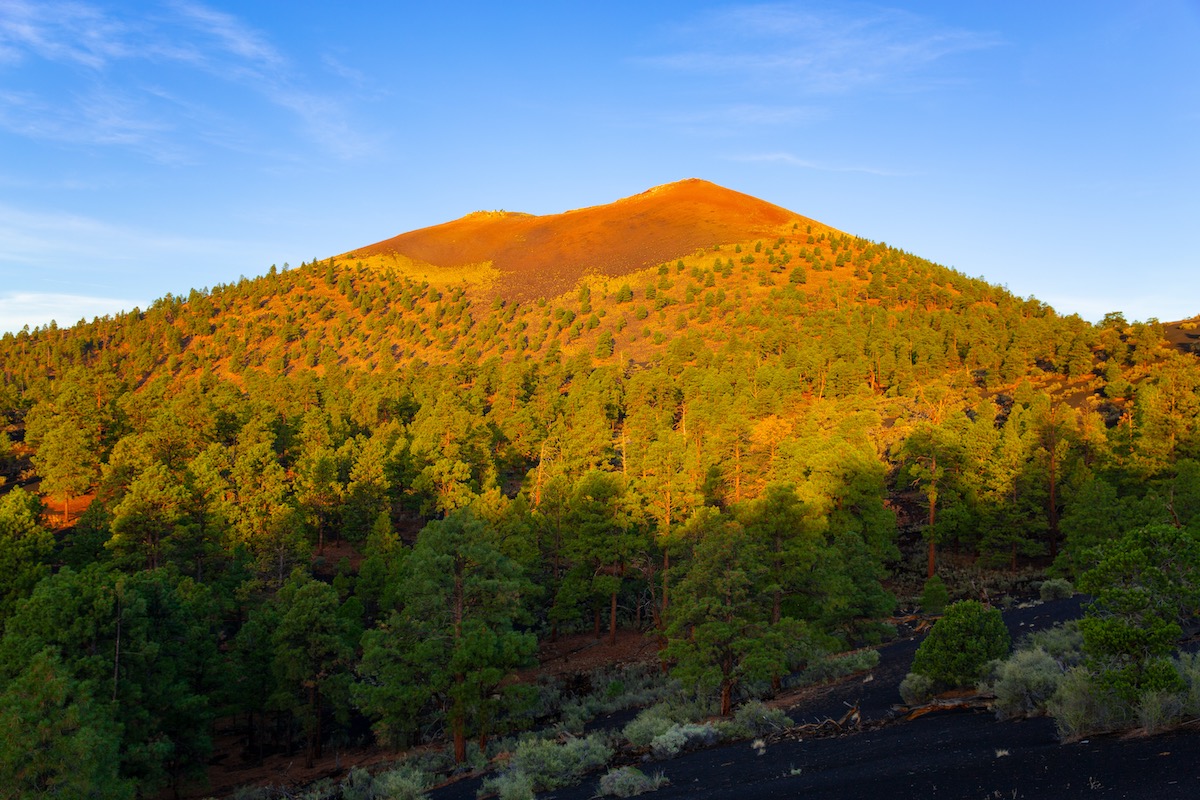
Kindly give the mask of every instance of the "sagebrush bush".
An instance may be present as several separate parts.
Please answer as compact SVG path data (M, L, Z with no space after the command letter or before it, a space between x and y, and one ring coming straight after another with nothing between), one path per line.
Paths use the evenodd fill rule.
M1068 580L1061 578L1053 578L1043 582L1039 588L1039 595L1041 600L1046 601L1069 598L1073 595L1074 591L1072 584Z
M376 800L377 796L374 790L374 777L366 770L357 766L351 768L348 774L339 787L343 800Z
M1085 667L1077 666L1066 671L1055 694L1047 704L1047 709L1054 719L1060 736L1064 741L1072 741L1091 734L1129 727L1134 716L1134 709L1115 692L1105 687Z
M1045 711L1047 702L1055 695L1064 673L1061 664L1044 650L1039 647L1016 652L1012 657L993 666L991 679L987 683L989 689L997 695L993 706L998 718L1003 719L1036 715Z
M661 772L652 776L648 776L634 767L627 766L612 770L601 777L598 786L597 795L625 798L635 796L654 791L669 783Z
M477 795L482 796L494 794L500 800L534 800L535 796L534 784L530 776L518 771L506 771L488 778L483 781Z
M1200 717L1200 653L1179 653L1174 660L1175 668L1186 687L1181 695L1182 705L1182 713L1189 717Z
M326 778L317 781L304 788L303 793L297 796L296 800L338 800L345 797L338 785L333 779Z
M1176 725L1181 721L1183 715L1184 697L1183 693L1153 692L1148 692L1141 696L1136 709L1138 724L1149 734L1156 734Z
M233 800L273 800L281 795L281 791L273 787L253 786L243 786L235 790L232 796Z
M755 700L747 703L738 708L734 714L734 722L737 727L746 731L746 736L760 736L785 730L793 724L793 720L786 715L781 709L768 707L760 701Z
M668 709L660 704L646 709L639 713L637 717L625 726L623 733L626 740L635 747L647 747L655 737L663 733L675 724Z
M933 696L935 688L934 680L925 675L909 672L899 685L899 692L904 703L911 705L921 704Z
M708 723L702 724L685 723L674 725L663 733L655 737L650 743L651 751L654 758L662 760L672 758L686 750L709 746L716 743L721 737L715 727Z
M976 600L955 602L946 608L945 614L933 627L915 654L911 671L928 676L937 683L952 687L974 686L979 680L988 661L1005 657L1011 648L1011 639L998 609L985 607Z
M797 685L809 685L837 679L859 672L874 669L879 663L880 657L878 651L871 649L864 649L852 652L831 655L812 661L801 674Z
M535 790L539 791L555 789L576 783L586 773L605 765L614 753L602 734L595 734L587 737L571 739L561 744L553 740L529 739L518 746L509 763L509 771L522 773L530 778Z
M1083 637L1078 620L1072 620L1023 637L1017 649L1032 649L1039 648L1055 659L1066 668L1078 664L1082 659Z

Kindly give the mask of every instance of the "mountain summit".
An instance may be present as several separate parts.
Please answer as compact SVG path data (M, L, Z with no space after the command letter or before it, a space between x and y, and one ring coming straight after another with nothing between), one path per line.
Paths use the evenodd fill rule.
M813 221L763 200L695 178L659 186L608 204L541 216L506 212L476 212L450 222L409 232L344 254L338 260L357 259L369 264L394 267L433 282L451 281L490 282L494 293L515 300L555 296L571 289L586 274L618 276L719 245L768 236L784 226Z

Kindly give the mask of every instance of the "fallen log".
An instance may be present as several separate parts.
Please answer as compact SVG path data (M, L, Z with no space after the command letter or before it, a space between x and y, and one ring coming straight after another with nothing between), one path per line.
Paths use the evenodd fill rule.
M987 692L968 696L945 698L936 698L926 703L918 705L894 705L891 710L893 718L900 718L906 720L913 720L935 711L972 709L973 710L991 710L995 695Z

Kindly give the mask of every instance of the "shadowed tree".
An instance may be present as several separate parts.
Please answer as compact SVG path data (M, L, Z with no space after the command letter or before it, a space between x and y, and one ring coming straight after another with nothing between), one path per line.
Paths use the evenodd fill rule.
M734 689L744 681L763 680L786 672L788 651L796 648L805 638L804 626L787 617L772 625L769 606L760 601L769 580L769 555L738 523L724 518L714 509L705 508L698 510L688 532L697 538L692 559L685 574L677 585L670 623L667 628L668 645L663 655L674 662L672 673L684 683L702 691L719 690L721 715L730 714Z
M54 546L53 537L39 525L41 505L39 500L18 487L0 499L0 573L5 577L0 590L0 631L20 600L28 596L42 578L50 573L49 559Z
M40 652L7 686L0 697L0 795L13 798L55 797L90 798L97 800L123 800L134 797L134 783L119 776L120 728L93 699L89 685L72 677L51 649Z
M327 709L344 716L347 706L351 664L354 653L352 626L338 613L339 603L336 590L330 585L317 581L301 570L296 570L279 591L277 598L280 608L279 623L273 634L274 654L274 670L278 683L278 703L298 719L306 737L305 763L309 767L322 755L322 723Z
M405 607L363 637L363 656L354 695L359 707L377 721L376 726L384 738L396 744L411 734L421 712L432 703L443 709L453 737L455 760L460 763L466 759L466 736L474 730L484 747L494 719L514 687L502 688L513 671L529 663L537 646L534 635L514 630L514 622L524 617L523 597L532 587L520 574L519 566L490 545L483 523L465 508L426 525L405 563L399 595Z

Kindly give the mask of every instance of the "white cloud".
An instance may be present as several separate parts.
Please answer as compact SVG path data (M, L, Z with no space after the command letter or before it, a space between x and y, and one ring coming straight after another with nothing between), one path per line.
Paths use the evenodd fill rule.
M111 224L85 216L66 213L39 213L0 204L0 269L6 269L5 264L14 265L8 269L37 267L71 258L88 259L91 263L78 267L81 272L120 269L124 263L137 260L169 259L173 255L210 255L214 257L235 257L249 249L245 243L213 238L192 238Z
M1162 294L1131 294L1116 300L1095 295L1056 293L1052 291L1038 292L1038 297L1062 314L1077 314L1090 322L1099 322L1108 312L1119 311L1130 321L1156 318L1164 322L1190 319L1200 314L1200 302L1193 296Z
M46 60L72 62L93 69L100 69L113 60L131 56L131 38L134 32L127 24L106 14L99 9L80 3L26 2L22 0L8 0L0 5L0 48L7 54L8 60L19 60L22 53L30 53Z
M190 80L180 81L176 92L148 82L145 64L158 64L195 71L226 84L226 89L209 94L220 97L230 85L256 95L298 119L313 141L341 159L378 152L372 140L339 120L354 117L345 110L346 95L301 88L312 80L264 36L231 14L192 2L178 2L157 13L134 16L80 2L30 2L7 0L0 3L0 62L14 63L37 59L76 68L65 88L49 93L43 85L22 87L12 82L0 96L0 127L29 138L129 148L163 162L193 161L194 155L184 141L193 136L208 143L243 142L248 137L228 134L229 121L241 114L224 115L196 100L199 91ZM345 84L354 84L349 67L327 71ZM172 80L168 69L160 80Z
M839 94L877 86L913 86L914 76L927 66L950 55L997 46L1001 41L993 35L943 26L908 11L860 6L819 7L812 4L786 3L735 7L704 14L679 29L680 38L690 42L703 41L706 45L643 59L642 63L670 70L738 77L748 81L820 95Z
M90 320L95 317L111 315L137 307L144 307L144 303L127 299L68 294L21 292L0 292L0 332L18 332L25 324L31 328L47 325L54 320L59 327L68 327L83 319Z
M903 172L865 166L854 166L832 165L802 158L786 152L756 154L733 156L730 160L746 163L779 163L798 168L829 172L860 173L888 177L911 177L914 173Z
M267 68L282 67L286 60L257 32L244 25L234 16L193 3L179 3L174 5L183 18L191 22L194 27L215 39L223 50L250 63L255 63Z

